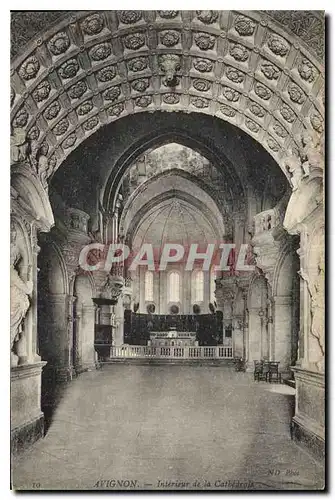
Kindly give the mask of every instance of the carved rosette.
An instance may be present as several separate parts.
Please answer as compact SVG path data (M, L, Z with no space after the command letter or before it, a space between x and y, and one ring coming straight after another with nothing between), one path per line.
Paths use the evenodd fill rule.
M62 54L66 52L70 45L70 41L68 35L64 32L59 32L61 33L57 33L54 37L52 37L48 44L48 47L51 53L56 56Z
M254 86L254 88L255 94L263 100L269 100L272 94L270 90L265 86L262 84L258 82L256 82Z
M217 11L207 10L209 11L198 11L200 10L196 11L197 18L202 22L207 25L215 23L217 21L219 14Z
M128 68L129 71L136 72L142 71L148 68L148 58L144 56L142 56L140 57L134 58L130 60L127 62Z
M115 86L107 89L103 92L103 96L104 100L111 101L115 101L121 94L121 90L120 86Z
M246 126L251 132L256 133L260 130L260 126L255 122L253 120L247 119L245 121Z
M41 102L45 100L49 97L51 90L51 86L48 80L44 80L38 85L32 94L32 95L36 102L40 103Z
M213 61L209 60L210 59L198 58L194 58L193 61L193 65L196 70L202 73L211 72L213 69Z
M305 95L303 91L301 90L299 86L294 83L290 82L287 88L287 91L292 102L293 102L300 105L306 100Z
M288 132L277 122L273 125L273 129L276 135L283 139L287 137L288 136Z
M232 108L231 107L226 105L222 105L220 108L220 111L226 116L232 118L232 117L236 116L236 111Z
M315 79L317 73L315 67L306 59L304 57L298 65L298 71L300 76L304 81L308 83L312 83Z
M235 83L242 83L244 80L244 73L240 71L235 68L231 67L227 67L225 73L227 78L231 81Z
M70 148L76 143L77 137L75 133L71 133L63 142L62 145L64 149L68 149Z
M138 92L143 92L148 89L148 88L150 85L149 79L148 78L144 78L142 79L134 80L131 84L132 89Z
M284 103L283 102L279 110L283 118L289 123L293 123L295 120L296 116L292 109L287 105Z
M210 90L211 86L210 82L206 80L202 79L194 79L193 82L193 86L197 91L202 92L206 92Z
M223 87L222 89L222 93L225 98L229 101L232 102L236 102L239 100L240 94L235 90L229 87Z
M178 16L178 11L168 10L159 10L158 13L161 18L166 19L173 19Z
M191 100L191 104L197 108L201 109L208 108L209 106L209 100L201 97L198 97L192 96L190 102Z
M66 79L73 78L78 73L79 69L79 64L77 60L75 59L69 59L60 66L59 70L58 70L61 77L61 78Z
M237 16L234 23L234 27L238 34L242 36L252 36L255 30L256 24L250 19L244 16Z
M270 63L263 63L261 66L261 71L266 78L270 80L276 80L279 78L280 74L280 72L278 68L272 64Z
M40 64L36 56L32 56L28 58L27 58L21 66L19 70L19 74L21 78L27 81L33 79L37 76L38 73L40 68Z
M94 116L90 118L90 119L83 123L83 127L85 131L90 131L96 127L99 123L99 118L96 116Z
M86 18L81 25L82 30L86 35L91 36L99 34L103 29L104 27L104 21L102 15L101 15L97 13L92 15L91 15Z
M168 93L163 95L163 102L170 105L176 104L180 102L180 98L179 94L172 93Z
M280 150L280 146L273 138L269 137L267 140L267 143L269 147L272 151L277 152Z
M66 133L70 125L68 120L69 119L65 118L61 120L57 123L57 124L53 129L53 131L56 136L60 136Z
M110 44L106 42L107 43L102 43L95 46L91 49L89 53L91 58L93 61L98 62L106 59L110 56L112 52L112 48Z
M118 104L108 107L106 111L109 116L115 116L117 117L121 115L124 109L124 103L118 103Z
M114 79L116 75L116 67L114 66L108 66L104 68L103 68L96 73L96 77L98 81L104 83L110 81Z
M311 114L310 119L311 124L314 130L315 130L320 133L323 131L324 127L323 119L322 118L318 113L315 112Z
M61 109L61 106L57 99L45 110L44 115L45 119L49 121L55 119L58 115Z
M286 56L289 50L289 46L285 39L277 35L271 35L268 40L268 46L271 51L276 55L282 57Z
M141 11L129 10L130 11L124 10L126 11L119 11L118 14L119 21L124 24L134 24L139 21L142 17L142 13Z
M265 111L262 107L255 103L251 101L250 101L249 105L249 109L251 112L251 113L260 118L263 118L265 115Z
M24 128L28 121L28 117L29 117L28 113L24 107L22 107L17 113L14 118L12 122L12 126L15 128Z
M172 30L167 30L162 32L161 32L159 36L161 44L167 47L172 47L176 45L180 42L180 34L178 31Z
M146 96L141 96L136 98L135 101L136 106L143 108L148 107L152 102L152 96L148 95L144 95Z
M78 106L76 110L78 115L81 116L83 116L87 114L92 110L94 106L92 100L88 100L86 101L85 101Z
M229 50L229 54L236 60L242 62L246 62L249 56L249 52L243 45L239 44L233 44L230 44Z
M144 33L136 32L138 33L133 33L128 35L123 38L123 42L126 49L131 50L137 50L141 48L145 45L145 37Z
M207 33L195 33L194 36L194 41L197 46L202 50L204 51L213 49L215 45L215 40L216 42L215 36L211 35Z
M69 88L68 93L69 97L72 99L77 99L83 96L84 94L87 90L87 85L85 81L83 80L81 80Z

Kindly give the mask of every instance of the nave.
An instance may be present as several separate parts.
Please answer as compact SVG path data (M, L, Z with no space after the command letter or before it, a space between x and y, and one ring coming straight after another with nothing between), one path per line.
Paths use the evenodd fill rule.
M235 373L231 367L203 366L111 364L98 371L87 372L67 386L45 438L37 442L13 462L13 482L16 489L101 489L127 489L128 485L140 489L194 489L194 482L198 481L202 487L216 489L321 489L323 484L322 465L290 439L290 421L293 410L293 389L284 385L253 381L251 373Z

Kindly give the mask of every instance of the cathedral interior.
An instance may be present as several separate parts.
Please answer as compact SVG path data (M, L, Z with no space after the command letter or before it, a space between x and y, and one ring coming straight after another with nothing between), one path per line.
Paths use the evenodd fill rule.
M240 478L255 485L239 489L323 489L324 483L325 427L324 242L324 17L320 11L128 11L18 11L11 14L11 417L12 484L18 489L84 489L107 487L112 488L127 478L122 487L168 489L166 481L172 478L188 490L200 477L216 489L224 489L224 479ZM198 244L198 254L221 244L233 244L224 269L201 263L188 270L185 258L172 260L161 270L157 260L169 243L187 250ZM108 271L102 266L104 249L112 244L127 246L133 258L148 244L154 248L153 266L133 265L130 258L112 264ZM88 270L80 265L81 251L91 245ZM236 265L239 250L247 247L243 259L246 271Z

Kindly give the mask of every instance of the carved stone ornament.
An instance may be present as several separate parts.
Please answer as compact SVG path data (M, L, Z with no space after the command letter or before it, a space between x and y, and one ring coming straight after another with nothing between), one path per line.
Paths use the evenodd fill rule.
M38 127L35 124L27 133L27 138L31 141L36 141L40 135L40 131Z
M129 70L133 72L137 72L142 71L148 67L148 61L147 57L142 56L142 57L133 58L127 62L128 68Z
M97 80L104 83L110 81L114 79L116 75L116 67L114 66L108 66L104 68L103 68L96 73Z
M44 80L39 84L33 92L32 95L36 102L41 102L48 98L51 91L51 86L48 80Z
M152 102L152 96L140 96L135 99L135 104L140 107L143 108L148 107Z
M125 10L123 11L119 11L118 14L119 21L123 23L124 24L133 24L137 22L141 19L142 15L142 11L129 10Z
M244 62L248 59L249 55L249 51L242 45L238 44L231 44L229 48L229 53L235 60L239 61Z
M78 106L77 110L77 114L81 116L83 116L87 114L92 110L94 106L92 100L87 100Z
M223 96L229 101L233 102L237 102L239 100L240 94L235 90L229 87L223 87L222 92Z
M57 117L61 109L61 107L60 103L56 100L48 106L48 107L44 113L44 117L49 121Z
M164 83L166 86L173 87L177 85L176 72L181 68L180 61L180 56L175 54L164 54L159 57L159 63L160 69L164 72L165 76L164 79Z
M144 78L142 79L134 80L131 84L132 89L138 92L144 92L150 85L149 79L148 78Z
M312 64L306 59L305 58L299 63L298 67L298 71L302 79L310 83L314 81L316 77L316 70Z
M191 96L191 104L200 109L203 109L208 107L209 105L209 100L201 97L197 97L193 96L192 98Z
M118 103L118 104L111 106L107 108L107 112L109 116L120 116L124 109L124 104L122 103Z
M233 117L236 115L236 111L232 108L231 107L226 105L222 105L220 108L221 111L224 115L232 118Z
M242 83L244 80L244 74L240 71L232 67L227 67L226 70L226 76L227 78L235 83Z
M265 86L260 83L256 83L254 87L254 90L257 96L264 100L269 100L272 94L270 90Z
M35 78L37 75L40 68L40 64L38 60L35 56L30 57L24 61L19 70L19 74L21 78L25 80L29 80Z
M276 55L283 57L287 54L289 50L289 46L285 39L284 39L277 35L271 35L268 41L268 46L272 52Z
M63 142L62 145L64 149L68 149L74 145L77 139L77 137L75 133L71 133Z
M77 73L79 69L79 65L77 60L75 59L71 59L69 60L68 60L60 66L59 71L60 76L64 79L66 79L73 78Z
M202 92L207 92L211 87L211 85L209 81L202 79L194 79L193 82L193 86L197 91Z
M158 13L161 18L168 19L172 19L176 17L177 17L179 11L167 10L159 10Z
M266 78L270 80L276 80L279 78L280 72L278 68L272 64L270 63L263 63L261 66L261 71Z
M180 39L180 34L178 31L172 30L167 30L160 33L160 43L166 47L170 47L174 46L179 43Z
M288 132L277 122L276 122L273 127L274 132L281 138L286 138L288 136Z
M11 86L10 93L10 105L12 106L15 99L15 97L16 95L14 90Z
M96 14L91 15L86 18L81 25L82 31L86 34L90 36L99 34L102 30L104 26L104 22L103 18L100 14L96 13Z
M196 33L194 36L194 40L196 45L202 50L209 50L214 48L215 42L215 38L214 36L207 33Z
M69 88L68 93L71 99L77 99L81 97L87 90L87 85L85 81L83 80L81 80Z
M250 36L254 33L256 25L252 20L244 16L237 16L234 23L235 30L242 36Z
M268 145L271 150L275 152L278 152L280 150L280 146L279 145L273 138L269 137L267 140Z
M89 131L95 128L99 123L99 118L96 116L95 116L84 122L83 126L84 130Z
M123 41L125 46L128 50L137 50L145 45L145 37L144 33L134 33L128 35L124 37Z
M29 144L26 137L26 131L21 128L14 128L10 137L10 159L11 165L20 162L27 160L29 153Z
M323 124L323 120L321 116L317 113L313 113L310 117L310 120L311 124L314 129L315 130L320 133L322 132L324 127Z
M101 297L106 298L113 300L116 304L123 291L124 284L124 280L122 276L108 276L106 281L102 288Z
M193 65L196 70L202 73L209 72L211 72L213 69L213 61L209 60L210 59L199 58L195 58L193 61Z
M205 24L212 24L217 21L219 13L217 11L207 10L209 11L203 10L205 11L201 11L197 10L196 13L198 19Z
M48 44L48 47L50 51L53 55L58 55L62 54L66 52L70 45L70 41L68 35L64 32L59 32L61 33L57 33L54 37L52 37Z
M108 101L115 101L119 97L121 93L121 89L120 86L115 86L107 89L103 92L103 98Z
M63 118L65 119L60 120L57 124L53 129L53 131L56 136L60 136L64 134L68 129L70 124L67 118Z
M283 102L280 108L280 113L285 120L289 123L293 123L296 117L296 116L292 109L284 103Z
M299 86L294 83L290 83L287 88L288 93L290 97L291 101L295 102L293 103L302 104L305 100L305 96L303 92L300 88Z
M29 115L28 114L28 113L24 107L22 107L17 113L14 118L12 124L14 128L22 128L27 124Z
M260 127L257 123L252 120L246 118L245 123L248 129L254 133L257 133L259 131Z
M170 105L179 103L180 99L180 97L178 94L172 93L168 93L163 95L163 100L166 104L170 104Z
M265 111L262 107L255 103L251 102L249 106L249 109L254 115L259 117L262 118L265 116Z
M95 61L99 61L103 60L107 58L111 55L112 51L111 45L108 43L102 43L93 47L90 51L90 57Z

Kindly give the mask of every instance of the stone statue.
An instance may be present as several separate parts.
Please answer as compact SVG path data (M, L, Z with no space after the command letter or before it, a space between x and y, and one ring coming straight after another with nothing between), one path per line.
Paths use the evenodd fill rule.
M296 156L292 150L290 150L290 152L289 156L284 159L284 164L288 171L291 175L291 179L290 179L292 187L292 191L296 191L298 188L300 183L303 176L303 172L301 160Z
M14 367L18 364L22 364L23 360L20 355L18 347L19 342L22 340L24 333L22 324L25 317L30 306L29 296L31 295L33 288L33 283L31 279L31 267L28 267L27 280L24 279L18 268L18 264L21 259L21 255L16 244L16 231L13 226L11 229L11 241L10 256L11 260L10 279L10 314L11 324L10 328L11 332L11 363Z
M10 138L10 156L11 164L22 162L28 159L29 155L29 142L27 141L26 134L25 130L20 128L14 128L12 134Z
M300 155L301 155L303 171L306 176L310 174L310 170L317 169L323 169L324 160L323 143L323 139L315 133L311 133L306 130L302 133L301 142L302 145Z

